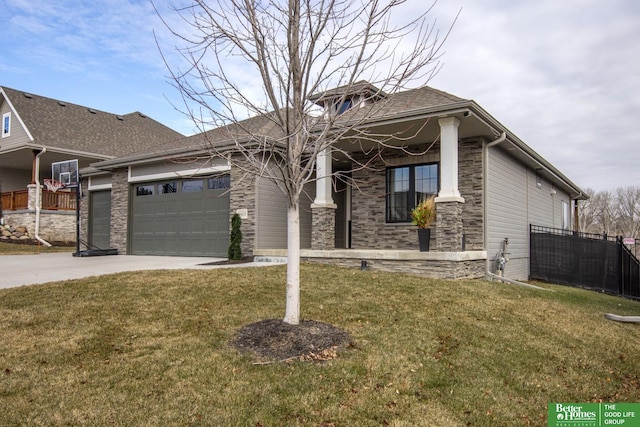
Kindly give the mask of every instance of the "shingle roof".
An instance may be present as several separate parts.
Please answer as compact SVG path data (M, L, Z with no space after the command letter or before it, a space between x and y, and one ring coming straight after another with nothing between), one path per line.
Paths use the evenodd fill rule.
M421 88L404 91L389 95L383 109L379 113L385 116L418 109L443 106L457 102L469 100L426 86Z
M352 110L354 114L371 114L369 121L373 122L391 116L420 109L441 107L468 100L430 87L423 87L396 93L378 101L381 108L364 111L357 109ZM240 140L257 135L275 139L282 138L284 134L272 119L273 113L253 117L237 123L221 127L199 134L188 137L186 144L191 147L208 143L214 143L232 140ZM358 86L365 87L365 82L358 82ZM335 89L332 93L337 94Z
M139 112L129 113L121 116L79 105L27 93L6 87L1 87L34 139L35 143L45 146L118 157L146 151L153 151L165 146L167 142L184 138L181 134Z
M192 150L206 150L213 145L221 149L232 149L236 141L244 144L249 143L252 138L259 137L272 141L282 141L285 135L283 131L273 119L274 112L252 117L235 123L220 127L184 138L173 147L164 147L143 153L139 156L133 155L121 159L123 164L133 159L172 156L179 156L180 152L186 153ZM381 106L380 109L375 109L365 112L366 109L353 109L351 113L343 115L345 116L361 114L372 114L365 122L374 122L413 110L444 107L466 100L442 91L428 87L422 88L409 90L390 95L378 102ZM111 165L114 161L107 161L103 164ZM362 82L362 87L367 86L366 82Z

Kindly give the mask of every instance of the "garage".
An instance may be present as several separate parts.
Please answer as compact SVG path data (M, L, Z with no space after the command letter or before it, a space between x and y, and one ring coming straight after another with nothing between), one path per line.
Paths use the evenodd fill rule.
M230 179L229 174L211 177L180 179L137 183L131 188L132 194L130 232L130 253L137 255L209 256L216 257L226 257L229 243L229 198Z
M91 248L104 249L110 248L111 202L111 190L105 191L94 191L90 193L90 212L89 241Z

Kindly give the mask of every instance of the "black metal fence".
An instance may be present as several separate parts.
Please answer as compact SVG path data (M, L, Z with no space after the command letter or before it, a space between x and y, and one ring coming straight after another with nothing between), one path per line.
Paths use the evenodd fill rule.
M605 235L571 232L573 231L530 225L530 278L550 282L583 287L640 299L640 263L631 249L623 243L623 239L619 237L609 237Z

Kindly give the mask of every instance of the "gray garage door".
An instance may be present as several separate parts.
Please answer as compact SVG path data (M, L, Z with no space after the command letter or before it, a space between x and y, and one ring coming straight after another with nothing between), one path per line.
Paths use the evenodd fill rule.
M90 193L90 218L91 220L89 230L89 242L93 247L101 249L108 249L110 246L111 202L111 190L104 191L95 191Z
M133 190L131 233L131 253L139 255L217 256L215 257L227 257L229 238L229 176L223 177L155 182L134 185Z

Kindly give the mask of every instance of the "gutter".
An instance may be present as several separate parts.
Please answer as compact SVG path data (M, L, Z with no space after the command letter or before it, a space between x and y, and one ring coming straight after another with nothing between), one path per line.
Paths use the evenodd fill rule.
M46 246L51 247L52 245L48 242L43 239L39 236L39 228L41 205L41 187L39 178L40 156L47 152L46 147L42 147L42 150L36 155L35 164L35 173L36 193L35 210L36 208L35 229L35 238L40 242Z

